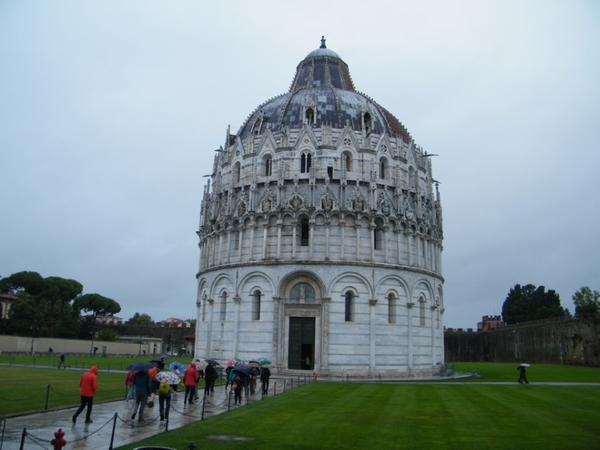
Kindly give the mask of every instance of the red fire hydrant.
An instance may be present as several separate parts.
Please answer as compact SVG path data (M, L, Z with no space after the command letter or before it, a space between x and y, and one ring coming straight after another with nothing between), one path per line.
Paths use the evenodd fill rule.
M53 446L55 450L60 450L65 446L66 446L67 441L63 438L65 434L62 430L63 429L58 429L58 431L54 433L55 438L50 442Z

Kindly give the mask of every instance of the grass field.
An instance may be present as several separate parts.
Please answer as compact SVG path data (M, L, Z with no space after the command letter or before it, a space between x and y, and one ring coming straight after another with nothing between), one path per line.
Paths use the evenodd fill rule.
M369 448L460 449L488 448L493 449L596 449L600 440L600 386L558 386L536 385L541 382L600 383L600 368L554 365L533 365L527 370L531 385L518 385L516 364L455 363L455 371L470 374L474 369L478 376L457 379L448 384L398 383L312 383L277 396L120 448L128 450L145 445L165 446L183 450L191 442L199 448L224 449L362 449ZM3 381L0 385L0 415L44 409L47 395L50 408L73 406L79 403L78 384L82 370L61 370L54 368L51 357L20 357L11 361L0 355L0 362L11 366L0 366ZM124 374L116 371L141 358L100 358L82 357L82 365L86 369L93 364L100 365L99 388L95 401L122 399L125 395ZM230 435L248 437L250 441L222 441L209 439L211 435ZM503 382L511 384L490 385L485 382ZM41 368L48 363L51 368Z
M454 385L412 384L311 383L281 395L172 431L120 448L128 450L143 446L164 446L181 450L191 443L200 448L223 449L346 449L491 449L596 449L600 440L600 387L559 386L459 384ZM249 438L249 441L224 441L211 439L215 434Z
M146 357L123 358L81 357L75 358L67 357L66 363L72 370L58 369L58 356L12 356L0 355L0 372L2 376L0 386L0 417L10 415L48 409L78 405L80 401L79 392L79 381L82 374L95 364L100 370L98 375L99 385L94 402L123 399L126 394L124 370L133 362L150 360ZM191 360L187 358L177 360L187 366Z

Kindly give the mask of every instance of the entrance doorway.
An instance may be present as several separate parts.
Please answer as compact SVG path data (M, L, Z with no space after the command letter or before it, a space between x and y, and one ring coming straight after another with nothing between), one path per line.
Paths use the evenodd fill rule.
M312 370L314 367L315 328L315 317L290 317L289 330L289 341L288 368L298 370Z

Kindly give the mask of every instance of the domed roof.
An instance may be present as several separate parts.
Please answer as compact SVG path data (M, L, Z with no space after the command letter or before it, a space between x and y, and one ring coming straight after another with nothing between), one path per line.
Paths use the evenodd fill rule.
M309 53L296 68L296 73L289 92L274 98L259 106L242 127L237 135L243 139L247 138L253 130L257 121L261 122L260 130L264 132L265 126L274 131L288 129L295 129L303 127L307 120L307 110L310 109L310 121L316 126L328 125L334 128L343 128L347 125L356 130L361 130L362 119L367 113L370 120L370 131L377 134L386 133L391 136L400 138L406 142L410 140L409 134L400 122L388 111L373 100L355 90L347 65L338 54L325 46L325 38L321 38L321 47Z

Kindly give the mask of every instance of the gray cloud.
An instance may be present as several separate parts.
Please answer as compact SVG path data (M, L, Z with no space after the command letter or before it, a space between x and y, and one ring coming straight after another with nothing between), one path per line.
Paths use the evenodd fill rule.
M234 132L260 103L288 90L296 65L319 44L320 37L348 63L356 86L388 109L404 123L418 144L438 156L433 159L434 176L439 179L444 211L445 326L474 327L483 314L499 314L508 290L517 283L543 285L560 293L563 305L572 309L571 294L583 284L599 290L598 183L597 125L600 121L598 4L591 2L387 2L304 2L304 9L273 1L212 3L198 2L104 2L97 4L67 2L37 3L25 1L0 4L0 141L0 206L3 211L0 268L2 277L25 269L79 280L87 292L97 292L119 301L125 320L140 310L157 319L194 317L198 250L196 233L205 174L211 173L213 150L223 144L228 124Z

